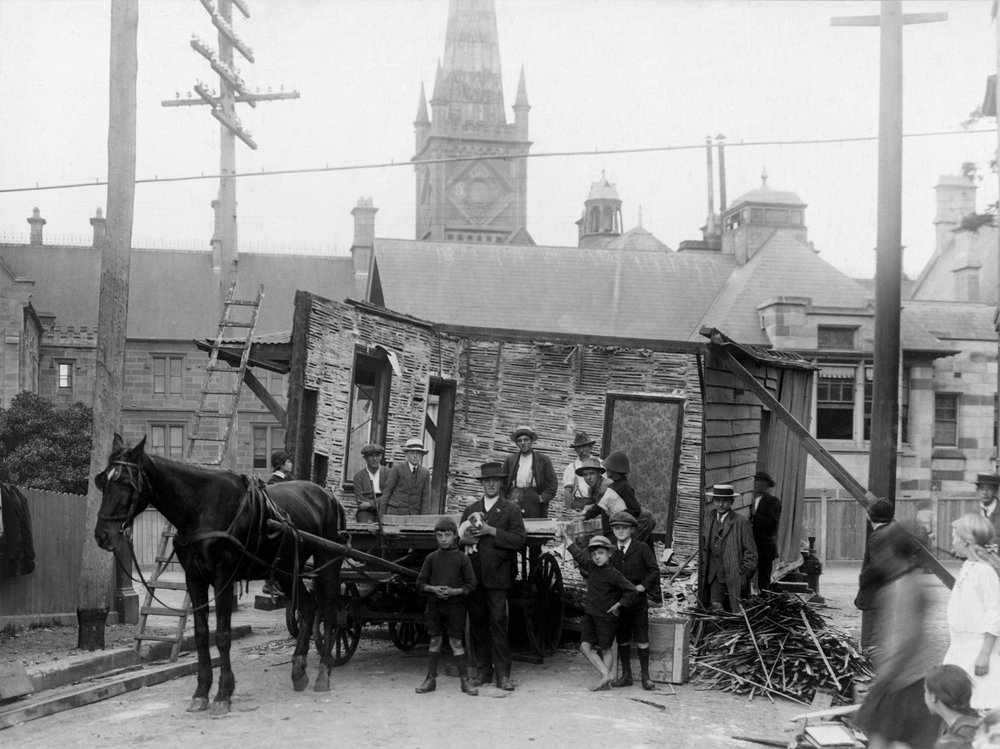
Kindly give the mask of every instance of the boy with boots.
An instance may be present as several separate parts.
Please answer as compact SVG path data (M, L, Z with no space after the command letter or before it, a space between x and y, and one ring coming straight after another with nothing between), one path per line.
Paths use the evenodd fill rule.
M636 519L628 512L615 513L610 522L615 538L616 547L611 558L611 564L622 572L625 578L634 585L639 595L635 604L621 609L617 634L619 660L622 665L622 676L610 682L612 687L624 687L633 685L631 665L631 643L635 641L641 672L640 676L643 689L654 690L655 686L649 674L649 629L648 598L650 594L657 596L659 591L660 571L654 553L647 544L636 540L632 537L638 524Z
M457 547L457 525L451 517L443 517L435 524L435 536L439 548L425 558L417 580L417 590L428 596L425 612L426 627L430 638L427 675L423 683L414 690L418 693L427 693L435 690L438 665L440 660L444 631L448 634L450 647L456 657L462 692L471 696L478 696L478 690L470 682L462 639L466 615L465 597L476 588L476 579L469 557Z

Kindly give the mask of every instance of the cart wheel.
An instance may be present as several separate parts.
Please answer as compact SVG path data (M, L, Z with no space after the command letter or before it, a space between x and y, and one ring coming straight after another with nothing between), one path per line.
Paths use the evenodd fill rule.
M400 650L404 652L411 650L419 643L426 633L426 627L423 622L413 621L391 621L389 624L389 631L393 644Z
M562 632L564 610L562 573L554 558L548 554L543 554L537 559L529 579L527 602L525 609L526 629L530 644L539 656L546 657L553 655L560 644Z
M360 637L363 622L355 619L354 612L355 606L361 595L356 584L352 582L341 583L341 592L340 607L336 614L336 621L332 630L333 644L331 651L333 658L334 666L340 666L346 664L356 651ZM317 616L315 623L314 632L314 638L317 650L321 650L323 634L322 624Z

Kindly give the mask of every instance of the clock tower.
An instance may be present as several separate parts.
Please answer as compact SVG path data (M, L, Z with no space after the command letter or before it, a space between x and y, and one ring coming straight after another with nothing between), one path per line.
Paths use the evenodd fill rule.
M520 76L512 124L508 124L504 106L496 16L493 0L450 0L444 60L438 64L429 115L425 91L421 88L415 128L416 152L416 236L417 240L513 244L534 244L526 228L526 195L527 159L515 157L527 155L531 144L528 138L529 107L523 68Z

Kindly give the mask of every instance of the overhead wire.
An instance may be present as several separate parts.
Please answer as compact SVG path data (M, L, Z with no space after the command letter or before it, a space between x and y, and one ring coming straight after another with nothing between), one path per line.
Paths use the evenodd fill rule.
M137 178L134 184L153 184L220 179L224 177L233 179L331 172L354 171L485 160L531 159L649 153L695 150L705 148L708 144L703 142L694 144L604 149L543 152L498 156L468 156L413 160L393 160L368 164L309 167L238 172L228 175L217 173L168 177ZM878 135L832 138L792 139L730 142L716 140L727 148L820 145L878 141ZM0 188L0 194L90 187L107 185L107 181L97 179L93 181L58 184ZM903 134L903 138L915 138L983 134L996 134L996 129L965 129L958 131L933 131Z

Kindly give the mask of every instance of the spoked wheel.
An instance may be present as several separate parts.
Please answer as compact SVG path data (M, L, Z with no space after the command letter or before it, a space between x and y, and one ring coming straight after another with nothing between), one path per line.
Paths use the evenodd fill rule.
M526 628L529 641L532 647L539 656L548 657L555 653L561 641L564 614L563 585L562 573L555 559L550 554L543 554L537 559L529 578L525 612Z
M424 636L426 632L426 627L423 622L413 621L389 621L389 631L392 642L398 649L404 652L411 650L417 645Z
M355 619L355 611L360 598L360 593L356 584L352 582L341 582L340 604L332 630L333 644L331 650L334 666L340 666L346 664L356 651L360 637L363 622ZM317 650L322 652L323 638L323 627L319 617L315 619L314 638Z

